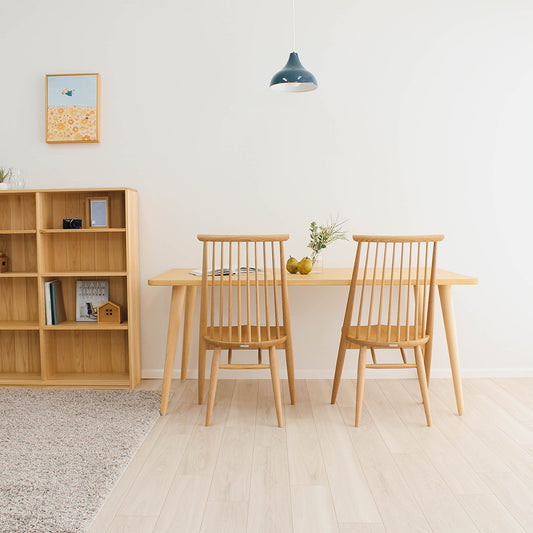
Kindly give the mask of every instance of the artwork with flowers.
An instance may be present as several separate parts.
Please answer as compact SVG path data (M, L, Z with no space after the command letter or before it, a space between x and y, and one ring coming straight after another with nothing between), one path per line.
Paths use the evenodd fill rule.
M76 74L72 75L46 75L46 98L47 102L46 115L46 143L71 143L75 142L86 143L99 142L99 74Z

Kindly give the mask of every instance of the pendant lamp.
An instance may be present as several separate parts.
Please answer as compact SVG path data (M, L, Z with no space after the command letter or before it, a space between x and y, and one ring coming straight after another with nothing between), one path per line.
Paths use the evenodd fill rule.
M315 77L312 73L305 69L300 60L297 53L294 51L290 53L288 61L281 71L275 74L270 83L270 87L274 90L281 92L307 92L317 89L318 85ZM293 50L296 50L295 11L295 0L292 0L293 14Z

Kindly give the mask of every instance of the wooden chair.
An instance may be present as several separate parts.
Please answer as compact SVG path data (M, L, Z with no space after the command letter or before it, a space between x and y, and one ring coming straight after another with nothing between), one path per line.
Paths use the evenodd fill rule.
M279 427L283 427L280 382L276 349L286 349L289 367L289 354L286 347L291 346L289 308L284 251L284 241L288 240L289 234L277 235L197 235L203 243L202 286L201 298L200 351L214 350L211 369L206 419L206 426L210 426L218 379L219 369L270 369L278 423ZM257 363L244 364L232 362L233 350L257 350ZM221 350L228 350L228 364L221 364ZM262 350L269 350L269 363L264 363ZM227 270L231 275L216 275L218 268Z
M410 236L362 236L354 235L353 239L358 243L338 354L331 403L335 404L347 348L359 348L357 381L355 427L360 425L364 392L365 368L416 368L428 426L432 425L427 380L422 349L431 341L433 331L437 242L443 239L444 235ZM402 363L377 363L374 349L401 349ZM415 364L408 364L404 353L406 348L414 348ZM372 363L368 364L366 358L367 348L371 349ZM355 304L357 308L357 318L354 326L352 319Z

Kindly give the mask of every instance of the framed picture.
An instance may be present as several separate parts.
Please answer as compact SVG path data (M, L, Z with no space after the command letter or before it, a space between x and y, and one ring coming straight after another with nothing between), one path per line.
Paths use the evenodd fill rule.
M94 74L46 75L46 143L94 143L100 141L99 110L99 100L100 78L99 74Z
M104 228L109 227L108 208L108 197L95 197L87 199L87 213L88 227L97 228Z

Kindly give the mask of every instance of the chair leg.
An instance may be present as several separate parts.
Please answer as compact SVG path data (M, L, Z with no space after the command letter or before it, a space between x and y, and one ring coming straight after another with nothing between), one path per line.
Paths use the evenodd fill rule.
M205 342L200 334L199 347L198 374L198 403L203 405L204 401L205 373L206 365L206 359L207 353Z
M219 369L220 362L221 350L219 349L215 349L213 355L209 387L208 396L207 410L206 417L206 426L210 426L212 418L212 415L217 386Z
M282 408L281 393L279 372L277 356L275 347L270 347L269 350L270 367L272 383L276 409L278 424L279 427L283 427L283 417Z
M363 402L364 392L365 375L366 367L366 346L362 346L359 351L358 368L357 376L356 399L356 405L355 426L359 428L361 418Z
M423 354L420 346L415 346L415 357L416 361L418 378L420 386L421 393L423 401L427 425L431 427L432 421L431 416L429 396L428 391L428 387L426 377L425 367Z
M331 399L331 404L335 404L338 391L340 384L341 377L347 348L347 342L342 335L341 337L336 365L333 387Z

